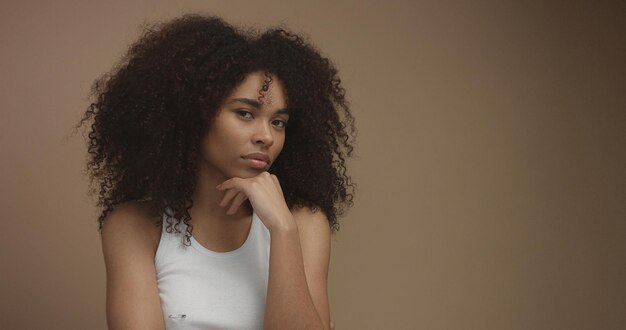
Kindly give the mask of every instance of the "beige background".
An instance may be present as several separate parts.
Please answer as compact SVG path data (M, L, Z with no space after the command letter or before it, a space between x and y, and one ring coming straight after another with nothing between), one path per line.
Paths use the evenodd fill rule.
M105 329L105 278L93 200L87 197L87 179L84 175L85 149L81 134L69 138L71 129L86 108L90 83L111 68L138 34L140 24L198 11L219 14L232 22L260 26L281 23L306 34L339 66L358 122L358 158L352 162L354 179L360 184L356 202L334 239L330 287L331 309L338 329L622 329L626 327L626 63L626 3L622 1L536 1L532 4L474 1L335 1L297 3L275 0L267 1L55 1L1 2L0 127L2 228L0 232L0 329Z

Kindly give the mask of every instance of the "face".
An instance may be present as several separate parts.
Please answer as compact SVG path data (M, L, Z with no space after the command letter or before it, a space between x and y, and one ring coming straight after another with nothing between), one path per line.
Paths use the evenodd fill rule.
M277 77L273 76L268 90L263 92L264 96L259 99L266 77L262 72L255 72L248 75L241 84L232 91L218 111L206 135L203 139L201 150L202 156L200 170L219 180L225 180L234 177L248 178L255 176L268 169L281 152L285 139L285 127L289 119L289 115L286 109L286 95L282 83Z

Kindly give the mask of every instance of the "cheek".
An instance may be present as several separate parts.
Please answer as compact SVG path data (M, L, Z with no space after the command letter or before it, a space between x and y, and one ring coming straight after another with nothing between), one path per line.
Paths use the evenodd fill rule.
M219 125L214 126L213 130L211 130L208 137L212 140L212 144L217 148L222 149L227 149L228 147L224 145L235 140L235 138L232 133L235 129L228 126L228 123L216 123Z
M274 146L276 146L276 153L279 154L282 150L284 146L285 142L285 138L284 133L283 135L276 138Z
M228 144L229 140L228 136L225 136L221 130L211 130L205 139L203 146L203 150L209 157L212 161L219 160L220 156L225 154L230 149Z

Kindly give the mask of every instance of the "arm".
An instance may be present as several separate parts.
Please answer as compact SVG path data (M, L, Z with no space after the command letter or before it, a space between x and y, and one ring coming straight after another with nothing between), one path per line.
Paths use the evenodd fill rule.
M154 225L155 221L148 216L138 204L126 204L119 206L106 217L102 230L102 244L107 276L107 322L110 329L164 329L164 323L157 286L154 259L160 236L160 229Z
M306 207L291 212L286 205L280 185L276 177L265 172L255 177L246 179L232 178L219 185L217 189L224 192L224 197L220 205L224 207L229 206L228 213L233 214L245 199L249 199L258 216L269 230L271 238L268 288L264 324L265 329L328 329L330 325L327 292L327 278L330 249L330 230L326 216L321 212L313 212Z
M329 329L330 325L327 289L327 278L330 253L330 230L326 216L320 211L314 213L308 208L302 208L293 212L293 227L281 227L271 232L270 264L268 290L265 317L265 328L281 328Z

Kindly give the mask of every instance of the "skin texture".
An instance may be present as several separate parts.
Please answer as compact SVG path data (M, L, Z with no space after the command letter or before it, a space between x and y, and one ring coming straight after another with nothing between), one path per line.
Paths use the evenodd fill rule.
M140 200L156 220L167 210L174 216L166 219L166 231L178 232L182 222L187 225L185 235L189 238L193 231L191 208L198 177L202 145L208 130L229 94L252 72L264 72L264 87L273 85L272 78L282 81L291 114L282 152L267 171L278 176L288 208L303 207L320 210L328 217L330 228L338 229L338 218L352 203L354 186L346 172L346 159L351 156L354 133L354 121L335 66L302 37L281 29L272 29L260 32L239 30L218 18L195 15L187 15L164 23L148 27L140 39L134 43L115 68L97 80L92 86L93 100L79 124L87 127L88 169L101 212L98 219L101 226L110 212L123 203ZM265 101L263 87L255 96Z
M329 324L326 281L330 251L329 236L338 226L338 218L352 203L354 186L346 170L346 161L352 154L355 134L353 118L335 65L304 38L279 28L265 31L240 30L216 17L186 15L167 22L150 26L115 67L92 85L93 101L78 125L87 125L88 169L101 212L98 219L101 228L103 249L107 271L107 318L112 329L160 329L163 325L155 279L154 258L162 229L169 233L179 233L185 223L184 243L189 244L191 235L208 249L220 252L234 250L244 242L250 229L252 206L271 234L270 274L265 318L266 328L327 328ZM171 216L163 218L166 209Z
M327 278L330 253L330 230L326 216L321 211L313 212L309 207L291 209L287 206L278 178L265 171L280 154L285 140L285 125L290 117L284 110L287 104L282 83L277 79L269 88L262 104L254 106L240 100L256 100L264 82L264 75L259 71L247 76L241 84L234 89L218 112L202 144L198 180L194 194L194 206L191 210L194 228L194 238L211 250L228 251L241 246L248 235L252 214L242 205L247 199L271 234L269 277L264 328L269 329L303 328L310 329L329 329L330 323L327 289ZM151 224L153 220L139 203L129 203L119 207L108 216L103 227L103 248L107 270L107 318L111 329L164 329L163 319L155 277L154 258L160 234ZM270 160L264 168L244 157L263 153Z

